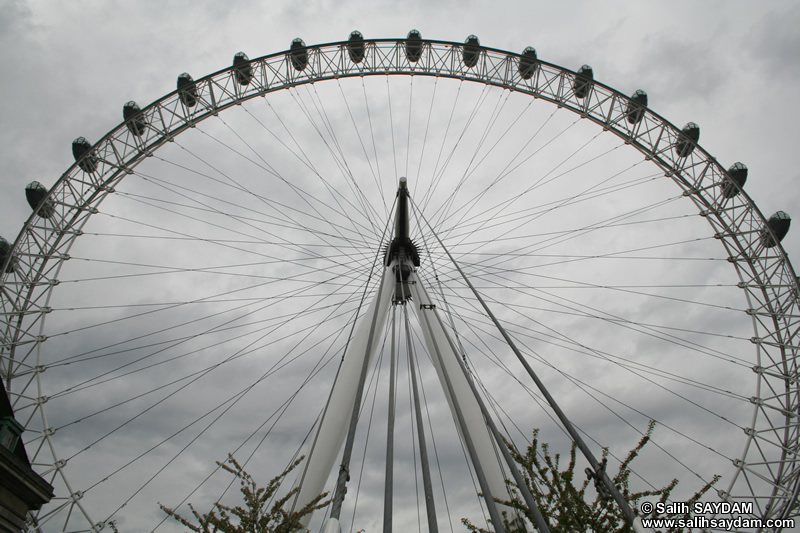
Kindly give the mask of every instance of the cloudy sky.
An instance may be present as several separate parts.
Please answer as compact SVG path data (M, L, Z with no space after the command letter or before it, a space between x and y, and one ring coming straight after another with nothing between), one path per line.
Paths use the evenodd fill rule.
M556 242L538 248L551 226L537 227L522 211L591 187L602 174L610 190L635 182L648 184L549 214L553 230L583 227L680 194L674 184L646 182L660 173L592 126L550 106L475 88L415 81L414 90L383 78L298 90L236 108L160 151L101 206L65 266L52 305L56 310L48 320L45 382L49 425L59 428L57 447L93 521L116 520L123 531L151 531L164 518L156 502L173 507L186 500L205 510L224 491L230 478L212 471L232 451L264 482L280 472L304 442L333 379L349 318L359 302L398 173L418 178L411 190L429 194L425 215L446 234L498 306L544 377L597 449L607 445L618 458L634 445L650 417L659 420L657 446L644 453L638 489L682 479L682 499L740 455L754 387L752 329L743 313L743 294L713 287L738 281L706 223L681 219L694 207L678 201L630 220L643 224ZM517 52L534 45L540 59L574 70L588 62L598 80L626 94L646 89L650 108L680 127L691 120L701 126L700 144L726 168L738 160L750 167L746 190L766 216L782 209L794 217L800 198L795 160L800 2L734 2L416 2L172 2L29 2L0 0L0 84L2 91L0 235L12 243L30 215L23 188L33 180L50 187L72 164L71 141L81 135L94 142L121 123L122 104L133 99L142 107L174 90L176 75L189 71L196 79L227 67L238 50L254 58L285 50L298 35L309 45L343 40L356 28L367 38L399 38L415 27L425 38L460 42L474 32L485 46ZM535 426L563 454L569 445L528 390L491 361L495 351L519 379L524 379L458 282L447 287L463 345L518 446ZM362 423L354 478L342 516L346 530L379 530L389 340L373 373L364 412L377 430ZM439 525L459 530L462 516L483 520L466 464L420 336L415 338L438 455L437 505L452 512ZM344 193L317 192L316 175L335 174L319 132L307 124L305 110L322 126L319 104L340 133L374 119L371 156L352 132L338 138L352 174L363 180L371 215L357 213L358 196L332 176ZM417 528L417 495L406 362L400 364L398 462L396 527ZM542 266L541 261L634 250L698 237L704 240L639 253L657 261ZM460 146L491 146L504 126L513 133L480 164L453 148L454 163L445 165L449 121L466 132ZM499 175L518 149L527 157L544 144L548 149L474 205L481 175ZM519 204L487 212L529 181L522 170L554 184ZM265 180L265 166L293 179L316 200ZM649 287L624 295L575 290L575 284ZM81 530L80 517L66 519L67 506L44 530ZM310 374L314 376L267 436L274 414ZM456 277L433 242L424 241L439 269L443 281ZM430 113L437 121L430 128L433 150L421 152L419 138ZM474 176L448 210L449 190L472 169ZM794 229L783 242L790 259L800 252L800 234ZM498 120L491 132L466 128L473 110L476 125ZM373 182L372 154L383 163L384 177ZM400 115L416 128L384 127ZM475 216L479 227L457 226L461 216ZM538 127L542 133L530 146L518 147ZM211 299L207 307L175 303ZM588 165L560 180L564 169ZM299 145L303 157L280 142ZM508 234L513 240L486 244Z

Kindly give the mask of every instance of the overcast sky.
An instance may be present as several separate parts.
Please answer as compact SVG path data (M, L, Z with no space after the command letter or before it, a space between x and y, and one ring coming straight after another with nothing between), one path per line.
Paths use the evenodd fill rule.
M402 2L375 1L360 5L349 2L207 2L203 1L149 2L32 2L0 0L0 78L2 129L0 133L0 235L12 243L30 214L23 187L34 179L49 187L72 165L71 140L82 135L94 143L122 121L122 104L133 99L142 107L174 90L176 76L186 70L196 79L229 66L234 53L244 50L251 59L287 49L293 38L302 37L308 45L344 40L356 28L367 38L402 38L414 27L426 38L460 42L474 32L485 46L517 52L534 45L540 59L575 70L586 62L593 67L596 79L629 95L639 88L648 91L650 108L680 127L692 120L701 126L700 144L726 168L740 160L750 168L746 190L767 217L779 209L799 217L800 193L796 143L800 109L796 96L800 73L797 51L800 47L800 2L547 2L410 1ZM275 385L261 397L269 400L252 402L224 426L226 435L197 440L200 449L188 459L181 455L179 471L186 472L187 480L172 472L148 495L149 487L116 517L124 531L150 531L162 518L155 501L176 506L224 455L256 428L241 421L251 418L261 421L291 393ZM250 376L265 373L267 366L244 366L227 371L202 390L172 403L157 420L148 420L128 434L120 431L113 445L80 455L74 462L94 475L74 475L88 486L140 452L145 443L154 445L194 418L243 388ZM163 291L161 301L186 299L196 279L186 276L167 285L120 281L96 286L89 291L66 285L54 301L64 307L113 302L107 295L114 294L118 302L136 301L140 291ZM203 318L202 309L178 309L166 319L156 315L90 337L66 336L48 353L79 354L119 339L154 331L163 325ZM629 382L600 380L605 392L635 403L648 416L629 415L639 429L652 416L667 425L673 418L681 431L699 431L707 422L699 409L690 422L682 421L671 405L661 405L661 396L637 393ZM137 471L102 494L92 493L91 507L102 521L136 491L153 472L192 438L185 436L161 456L162 447ZM267 455L264 481L275 475L295 451L320 408L299 406L295 417L288 413L278 436L271 437L272 451L285 443L282 453L258 452ZM70 455L141 410L145 404L133 403L109 415L99 415L79 430L64 429L63 454ZM206 354L190 367L173 368L161 375L114 381L116 389L103 392L103 401L125 398L214 363L216 354ZM599 415L585 417L581 426L620 454L636 442L635 432L617 439L618 430ZM535 426L552 429L553 425L530 415L531 397L520 400L512 391L505 390L510 419L521 420L523 433ZM614 353L626 357L644 353L643 363L656 367L669 351L651 339L640 339ZM75 279L137 271L131 267L71 263L62 277ZM354 529L380 530L377 514L381 510L380 497L364 489L361 493L361 521ZM52 418L63 423L86 415L90 393L75 400L68 396L52 409ZM102 241L103 248L76 246L75 254L110 260L125 256L129 241ZM725 322L725 315L710 313L692 318L699 329L750 338L752 331L739 332ZM443 431L440 442L454 445L439 450L444 469L466 470L452 428ZM695 275L697 283L730 282L732 270L719 275L716 269L670 273L668 265L660 275L673 282ZM662 313L684 314L686 307L650 309L650 301L632 302L637 306L637 320L644 324L668 324ZM81 381L81 375L99 376L103 362L89 372L67 366L47 373L53 387ZM454 522L475 508L459 504L475 492L467 476L460 486L457 477L449 482L458 488L449 502L454 510ZM154 242L148 260L187 267L181 252L162 242ZM60 318L54 312L50 334L102 319L101 313ZM710 359L698 363L697 371L716 375L703 383L723 387L729 368ZM604 352L617 349L603 331L587 324L582 334L598 338L592 349ZM398 500L398 523L416 528L416 503ZM325 398L337 359L326 367L308 398ZM655 483L686 475L684 470L661 469L655 454L649 467ZM227 480L218 474L215 486L202 488L189 501L210 503ZM795 227L782 243L791 260L800 252L800 233ZM675 453L692 455L686 441L668 435L660 442ZM124 233L130 229L120 222L98 217L98 231ZM703 406L728 416L732 407L716 403L716 396L696 396ZM433 420L449 418L447 408L441 397L430 398ZM561 371L593 373L584 360L564 360ZM565 407L579 413L586 405L584 396L566 394ZM114 199L106 207L121 216L133 216L137 211ZM194 137L192 148L212 160L213 144ZM372 468L363 477L367 487L379 487L382 472ZM556 371L540 368L546 376L550 374L556 389L572 390ZM281 165L281 155L260 138L270 162ZM703 346L721 353L738 349L713 340ZM301 298L271 314L277 316L308 304ZM164 159L183 162L180 148L167 147ZM650 233L667 238L670 230L693 232L676 224ZM397 482L410 490L398 498L412 498L414 481L410 476ZM239 250L224 260L232 264L253 259ZM717 301L744 308L742 295L736 293L732 304L727 293ZM484 379L488 386L503 384L503 376L489 372ZM138 182L128 192L146 195L156 190ZM728 439L725 435L703 435L707 447ZM313 362L289 372L296 378L312 370ZM689 245L674 254L706 254ZM313 324L332 309L323 309L318 318L304 318L304 327ZM235 349L244 349L254 338L234 340ZM738 390L740 375L731 371L730 388ZM557 429L544 440L564 444ZM400 448L398 460L410 460L411 449ZM553 151L553 161L569 149L566 143ZM288 283L271 295L304 287ZM437 387L432 371L424 379L426 387ZM208 126L211 133L223 132L225 127L215 122ZM553 109L545 107L536 117L541 123ZM547 324L554 329L567 325L558 318ZM697 479L688 479L686 491L695 490ZM292 101L287 96L276 96L275 105ZM465 345L481 336L466 332ZM126 439L137 440L138 448L126 448ZM407 415L399 431L411 431ZM352 137L347 140L354 154L359 150ZM376 401L376 414L385 406L385 399ZM572 253L567 244L553 253ZM605 312L624 312L609 303ZM310 358L316 362L330 355L319 353ZM223 193L211 188L209 194L223 199ZM597 132L587 127L583 140ZM347 287L348 294L360 296L356 288ZM382 422L377 440L385 439ZM107 369L117 368L121 363L115 359ZM255 444L251 442L242 453L249 454ZM205 267L216 264L204 255ZM300 208L302 204L294 197L291 206ZM258 130L242 126L257 138ZM233 109L229 123L238 123ZM442 195L431 205L444 204ZM235 279L223 289L236 288ZM584 245L602 244L599 238ZM135 353L145 353L141 342ZM625 165L624 159L607 165ZM383 207L376 203L375 211L383 213ZM247 206L258 211L255 200ZM735 439L744 434L736 427ZM270 340L280 350L280 340ZM749 380L742 393L753 386ZM737 440L731 448L742 448ZM238 383L232 390L226 383ZM497 346L492 338L486 345Z
M34 179L49 185L72 163L70 142L79 135L95 141L121 121L121 105L132 98L143 105L174 89L176 75L186 70L197 78L229 65L233 53L243 50L252 58L285 49L295 36L313 44L342 40L355 28L368 37L400 37L415 27L426 37L459 42L474 32L485 45L517 52L532 44L543 59L575 70L584 62L593 66L596 78L627 94L641 87L649 93L649 106L679 126L693 120L701 126L700 144L727 166L741 160L751 169L748 191L767 217L778 209L793 213L796 171L789 163L798 113L792 90L800 72L794 53L798 46L796 2L783 2L760 5L751 2L607 3L500 3L487 7L483 2L374 2L356 5L333 2L271 4L236 2L229 6L211 2L69 4L4 1L2 11L3 130L4 196L0 234L11 242L27 215L27 206L12 193ZM784 243L791 257L798 241L793 231Z

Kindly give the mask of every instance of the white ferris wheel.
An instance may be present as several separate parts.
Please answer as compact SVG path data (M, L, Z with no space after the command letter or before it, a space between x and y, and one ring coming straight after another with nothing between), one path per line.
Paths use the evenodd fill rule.
M123 122L96 143L80 137L72 143L76 162L49 188L34 182L25 190L33 212L14 243L2 246L2 344L0 371L33 467L56 489L52 502L28 518L29 531L101 531L112 521L124 530L173 530L157 503L180 510L235 499L237 489L215 464L232 453L255 478L268 481L301 455L299 504L326 490L335 502L309 519L309 530L459 530L464 516L483 527L505 509L478 494L508 497L506 481L516 475L500 436L523 450L537 427L541 439L564 451L576 440L592 470L607 446L610 472L656 421L652 441L633 465L630 485L646 491L680 478L677 501L721 475L706 499L751 504L753 519L797 518L799 483L798 279L780 244L789 227L788 214L763 215L746 193L747 166L717 160L701 148L697 124L676 127L650 109L644 90L627 96L595 80L588 64L574 71L539 60L531 47L520 54L483 47L473 35L463 43L423 40L414 30L404 39L365 39L355 31L348 41L310 46L296 38L289 50L252 60L236 53L232 66L200 79L179 75L177 90L148 105L124 104Z

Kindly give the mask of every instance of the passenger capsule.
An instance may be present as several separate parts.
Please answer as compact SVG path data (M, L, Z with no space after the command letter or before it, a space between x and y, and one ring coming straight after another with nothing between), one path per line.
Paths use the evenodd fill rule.
M573 88L575 96L580 99L585 98L593 86L593 72L592 67L584 63L577 72L573 84Z
M8 257L11 253L11 246L4 238L0 237L0 269ZM16 258L12 257L7 266L5 270L8 273L13 273L15 270L16 262Z
M521 56L518 68L518 71L521 77L526 80L531 79L536 70L538 62L537 56L535 48L529 46L524 49Z
M297 38L292 41L290 49L290 56L293 67L298 71L303 71L306 67L308 63L308 54L306 46L304 42L301 38Z
M186 107L192 107L196 105L198 97L197 87L195 82L191 76L185 72L177 77L177 87L180 99Z
M731 198L737 195L743 187L747 179L748 173L748 169L742 162L737 162L728 169L728 175L731 180L725 180L722 186L722 193L725 198Z
M138 105L133 101L128 101L123 107L123 117L129 130L136 136L141 136L145 132L146 126L146 121Z
M412 29L407 36L405 44L405 51L407 59L411 62L416 62L421 58L423 50L423 45L421 35L419 31L415 29Z
M365 58L365 45L363 35L358 31L352 31L348 39L347 48L350 59L354 63L359 63Z
M680 157L687 157L693 150L699 138L700 130L698 125L693 122L689 122L684 127L675 143L675 148L676 154Z
M244 86L249 84L253 75L253 71L248 56L243 52L239 52L234 56L233 63L234 71L236 80L239 85Z
M37 181L33 181L25 187L25 193L27 201L34 211L39 207L38 216L45 218L51 218L54 213L54 206L52 200L46 199L48 194L47 188Z
M83 137L77 137L72 144L72 149L73 155L80 168L85 172L92 173L97 170L97 158L93 155L90 154L91 150L91 144Z
M475 67L480 56L480 45L478 37L474 35L468 36L462 49L462 58L466 67L471 68Z
M768 219L767 224L774 234L777 239L777 243L766 227L761 230L761 242L765 247L770 248L776 246L787 234L790 226L791 220L789 215L782 211L778 211Z
M627 121L631 124L635 124L642 120L645 109L648 104L648 98L646 92L640 89L632 94L626 108L626 113Z

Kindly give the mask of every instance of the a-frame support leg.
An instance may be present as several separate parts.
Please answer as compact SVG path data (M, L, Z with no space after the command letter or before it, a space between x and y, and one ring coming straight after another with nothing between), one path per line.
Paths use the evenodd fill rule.
M367 312L361 319L353 334L341 364L325 410L321 419L305 464L298 478L300 489L293 505L294 510L298 510L324 491L325 484L333 468L349 428L360 377L366 358L371 362L380 343L377 341L383 333L384 328L393 293L395 281L391 267L385 267L382 276L381 285ZM306 527L311 518L311 514L307 514L300 522Z

